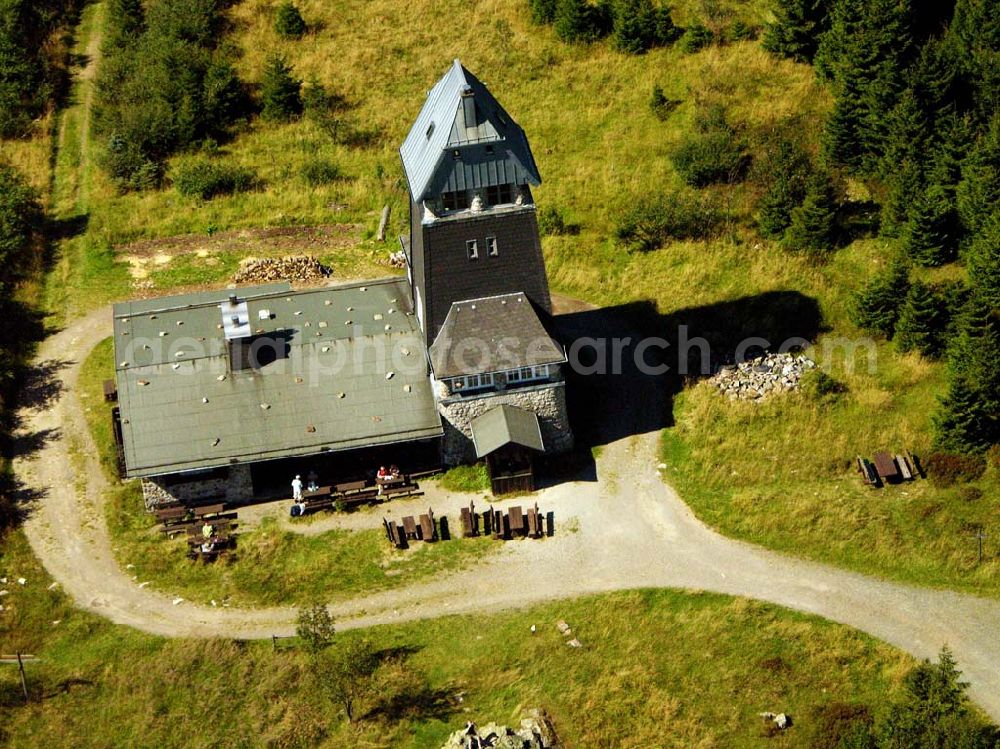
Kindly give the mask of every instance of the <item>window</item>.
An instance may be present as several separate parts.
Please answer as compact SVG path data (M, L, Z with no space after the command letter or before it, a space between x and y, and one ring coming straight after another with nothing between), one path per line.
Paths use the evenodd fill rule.
M486 237L487 252L490 257L498 257L498 251L497 238L493 236Z
M494 146L492 145L486 145L485 148L485 152L488 154L493 154L494 152Z
M454 391L464 391L491 388L494 384L494 375L491 373L476 374L455 378L451 381L451 386Z
M493 205L508 204L513 202L513 186L510 184L505 184L488 187L486 191L486 200L489 205Z
M478 244L477 240L473 239L466 242L467 253L469 260L477 260L479 257Z
M469 206L469 197L467 191L459 191L455 192L446 192L442 194L442 204L444 209L450 211L467 209Z
M540 365L542 366L524 367L506 372L506 378L508 383L513 383L524 382L548 378L549 374L549 365Z

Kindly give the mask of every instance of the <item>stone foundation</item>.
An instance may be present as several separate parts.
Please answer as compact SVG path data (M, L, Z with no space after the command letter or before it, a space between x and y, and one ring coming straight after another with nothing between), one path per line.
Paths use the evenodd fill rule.
M219 476L217 470L203 478L193 478L189 481L180 481L174 476L161 476L142 479L142 489L146 509L152 511L161 505L175 503L199 503L209 499L217 499L232 503L237 503L253 498L253 486L250 465L232 465L225 470L226 476Z
M477 459L472 438L471 420L493 408L505 404L512 405L536 413L539 419L545 453L552 454L567 452L573 448L574 440L570 426L566 404L565 382L557 381L521 388L462 397L454 396L440 400L437 407L444 420L444 434L442 440L442 459L444 464L449 466L473 462Z

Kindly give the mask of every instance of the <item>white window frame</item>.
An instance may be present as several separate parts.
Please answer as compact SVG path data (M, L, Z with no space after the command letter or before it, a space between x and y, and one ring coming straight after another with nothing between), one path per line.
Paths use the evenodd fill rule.
M453 390L463 392L473 390L478 390L492 388L495 382L493 373L483 373L481 374L472 374L453 378L451 386Z
M478 240L476 239L466 240L466 250L468 258L470 261L479 259Z
M538 365L519 368L520 369L509 370L505 373L507 382L512 383L519 383L532 381L546 379L550 376L550 369L549 365Z
M498 257L498 244L496 236L487 236L486 239L487 253L489 257Z

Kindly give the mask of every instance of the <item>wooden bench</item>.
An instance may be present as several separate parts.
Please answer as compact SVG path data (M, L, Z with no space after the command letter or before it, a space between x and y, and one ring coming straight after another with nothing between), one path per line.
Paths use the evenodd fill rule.
M367 482L363 480L358 481L348 482L335 485L334 488L336 494L343 495L363 490L368 486Z
M188 508L181 506L176 506L163 509L159 509L155 510L154 514L158 521L166 523L173 521L183 520L188 515Z
M311 499L318 498L325 498L331 496L333 490L331 486L322 486L312 490L303 490L302 495L302 499L307 502Z
M104 380L102 385L103 391L103 397L105 402L116 402L118 399L117 388L115 380L109 379Z
M878 477L874 467L869 461L858 455L857 460L858 469L862 476L863 482L871 488L877 488L878 484Z
M161 528L161 532L171 535L191 529L200 531L207 519L196 519L175 523L171 525L165 525ZM207 520L210 524L215 525L221 524L225 521L237 520L237 512L232 512L219 515Z
M419 519L420 527L420 535L422 541L429 542L435 540L437 536L433 512L430 508L427 514L421 514Z
M532 508L527 509L527 523L529 536L533 538L538 538L543 535L540 515L537 503Z
M900 475L903 480L909 481L914 479L914 473L909 462L905 456L901 454L897 454L895 457L895 461L899 469Z
M192 511L195 518L204 518L211 515L220 515L225 509L225 504L218 504L208 505L192 508Z
M402 484L383 488L380 495L385 498L408 496L416 496L423 495L416 484Z
M395 522L384 518L383 523L388 540L397 548L401 548L405 546L405 540L402 534L402 529L399 528Z
M892 457L888 452L880 451L874 454L873 459L876 469L880 478L887 482L894 481L899 478L899 471Z

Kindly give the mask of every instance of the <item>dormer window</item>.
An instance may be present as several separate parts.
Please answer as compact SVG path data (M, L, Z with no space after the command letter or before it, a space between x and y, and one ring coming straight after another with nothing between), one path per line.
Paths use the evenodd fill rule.
M508 204L513 202L513 185L508 184L494 186L488 187L486 191L486 200L489 205L495 205Z
M476 239L466 241L467 254L469 260L477 260L479 257L478 243Z
M494 236L487 236L486 239L486 244L488 256L493 257L498 257L498 249L497 238Z
M465 191L458 191L456 192L446 192L441 195L443 208L448 211L463 210L469 208L469 194Z

